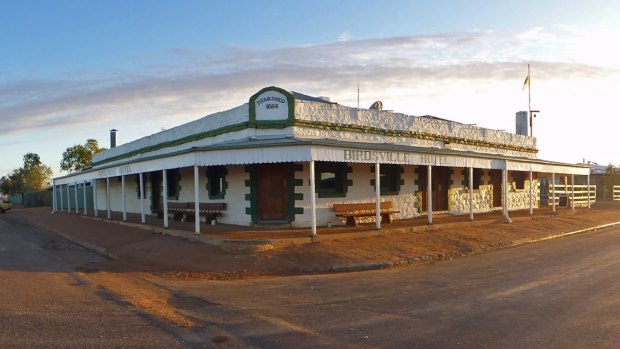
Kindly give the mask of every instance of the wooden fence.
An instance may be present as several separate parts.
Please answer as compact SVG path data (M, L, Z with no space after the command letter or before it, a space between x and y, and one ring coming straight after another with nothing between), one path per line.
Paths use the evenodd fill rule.
M613 200L616 201L620 201L620 185L614 185L613 188Z
M552 189L549 189L549 194L552 201L548 202L551 206L553 202L560 207L571 207L573 196L571 192L573 187L572 185L555 184L555 196L553 196ZM588 207L588 193L590 196L590 204L594 204L596 200L596 185L590 185L588 190L588 185L574 185L574 206L576 207L583 206ZM620 200L620 186L618 186L618 200ZM614 199L616 194L614 189Z

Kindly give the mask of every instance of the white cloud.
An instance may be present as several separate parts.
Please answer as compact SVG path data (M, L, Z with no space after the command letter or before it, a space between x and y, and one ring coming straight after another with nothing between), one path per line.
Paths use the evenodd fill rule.
M174 64L145 67L142 72L102 72L95 77L49 80L17 80L0 82L0 136L44 130L57 129L67 132L74 129L122 127L135 130L133 136L145 136L137 132L154 132L163 127L169 128L209 113L233 107L246 102L250 95L262 87L273 85L313 95L328 95L338 102L351 105L355 104L357 81L362 85L362 106L382 98L388 108L412 114L444 113L456 118L482 115L481 109L512 115L522 103L521 85L526 73L526 62L532 63L534 82L580 79L595 81L617 73L613 66L592 64L611 41L612 36L604 36L608 40L603 44L595 44L590 39L594 32L582 33L566 30L551 33L542 28L535 28L526 32L512 35L490 32L452 33L431 35L353 40L345 32L333 43L263 50L240 47L229 47L219 54L184 48L174 48L168 52L176 58ZM590 43L587 54L580 54L581 50L571 47L571 43ZM494 126L494 120L489 115L489 126ZM493 108L489 108L489 95L493 100ZM148 123L150 128L141 127Z
M338 41L349 41L351 38L351 36L349 32L342 32L338 37Z

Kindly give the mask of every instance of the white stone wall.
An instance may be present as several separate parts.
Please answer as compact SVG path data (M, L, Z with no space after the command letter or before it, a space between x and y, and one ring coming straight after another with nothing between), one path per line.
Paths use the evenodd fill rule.
M136 182L137 175L129 175L125 177L125 184L126 192L125 199L126 211L129 213L141 213L140 200L138 197L138 186ZM112 177L110 180L110 210L115 211L122 212L122 183L119 177ZM106 194L106 179L99 179L97 182L97 208L99 211L107 211ZM146 199L144 203L145 211L146 214L151 214L150 207L150 202L151 204L149 193L145 193ZM102 216L100 212L99 216Z
M433 135L451 137L456 137L476 141L481 141L520 147L535 148L537 143L535 138L502 131L487 129L481 127L449 121L426 118L385 111L358 109L335 104L320 103L296 100L295 109L296 119L326 123L378 128L393 131L418 131ZM355 133L352 137L359 136L361 141L390 142L412 145L431 145L426 141L405 137L389 137L378 135L362 135ZM480 147L460 144L456 145L450 144L450 147L466 150L471 150L529 157L535 158L535 154L524 152L510 151L496 148ZM325 136L347 139L352 136L345 132L327 131ZM321 133L315 131L309 132Z
M178 195L179 193L178 199L169 199L170 202L194 202L194 195L195 191L194 186L194 174L193 167L186 167L180 169L179 174L180 172L179 190ZM200 167L199 178L200 179L199 186L199 191L201 199L205 200L206 196L206 190L204 185L206 181L204 174L205 169ZM205 198L202 197L204 193Z
M464 171L468 172L469 168L452 168L453 172L452 179L453 183L448 192L448 206L450 214L469 214L470 208L470 198L469 183L462 184L465 179ZM487 183L489 180L488 170L483 170L481 181L478 189L473 189L473 204L475 213L487 212L493 210L493 186L489 184L485 185L481 183Z
M99 210L105 210L106 208L106 202L105 197L106 193L105 188L105 179L98 179L100 180L96 180L96 209Z
M250 179L243 165L227 166L228 173L226 179L228 186L224 199L209 200L206 188L206 168L200 167L200 202L227 202L227 208L217 220L221 223L251 226L251 215L244 213L249 204L245 199L246 194L250 194L250 188L245 186L245 181ZM319 226L343 224L342 220L336 217L332 207L334 203L351 203L374 202L375 198L374 186L369 185L374 177L373 164L349 164L353 171L346 176L354 183L348 189L346 197L330 198L316 198L317 210L317 222ZM381 195L381 201L392 201L394 206L401 213L391 216L395 219L405 219L417 217L420 213L421 188L416 185L417 175L414 166L404 166L404 172L400 175L404 182L400 189L399 195ZM452 168L453 174L451 178L453 185L449 188L448 195L449 213L454 214L469 214L469 190L462 182L464 177L462 168ZM295 178L303 180L303 185L295 188L295 192L303 194L303 200L295 200L295 207L304 207L304 213L296 215L292 225L296 227L311 227L311 217L309 175L309 163L302 163L303 171L295 171ZM529 209L529 180L525 180L525 189L517 189L514 181L509 183L508 203L510 210ZM479 188L474 190L474 213L493 211L493 186L489 184L481 184ZM194 202L194 187L193 168L189 167L180 169L181 176L179 198L169 202ZM140 203L136 179L138 175L128 175L126 179L126 208L128 213L140 213ZM121 191L121 182L115 177L110 179L111 211L122 212ZM97 202L100 217L105 217L106 205L106 180L97 180ZM146 183L146 198L144 204L146 214L151 214L152 190L151 183L145 179ZM538 180L533 180L534 208L540 207L540 185ZM484 170L481 183L488 183L489 179L488 171ZM372 222L375 218L367 218L366 222Z
M139 197L139 179L137 174L135 175L131 175L125 176L126 188L126 199L125 197L127 212L131 212L140 213L141 211L140 204L141 206L141 201ZM145 192L145 197L144 204L145 214L150 214L151 212L150 208L151 204L150 197L148 196L148 192Z
M225 180L228 184L224 199L210 199L206 187L207 182L206 171L207 167L199 167L199 199L201 203L212 202L225 202L228 206L217 219L219 223L242 225L251 225L251 216L245 213L245 208L249 206L249 202L245 201L245 194L249 192L249 188L245 188L245 180L249 178L249 174L245 173L244 166L238 165L227 166L228 173ZM181 179L179 196L178 200L168 200L171 202L194 202L194 171L193 167L187 167L180 170ZM201 218L204 223L204 217Z
M336 217L332 207L333 203L344 203L373 202L375 198L374 187L370 185L370 181L374 178L374 174L371 170L372 164L349 164L354 171L348 174L348 179L353 179L353 186L348 188L347 196L336 198L316 198L317 208L317 223L320 227L329 224L342 224L341 220ZM415 166L404 166L404 172L400 178L405 180L398 195L381 195L381 201L392 201L396 209L402 213L393 215L393 219L405 219L417 217L420 213L421 189L415 183L417 176L415 172ZM452 184L448 191L448 213L453 214L469 214L469 190L467 186L462 184L464 179L463 168L451 168L453 173L451 178ZM294 226L307 227L311 225L311 212L309 192L309 164L301 164L304 168L303 172L295 172L296 178L303 180L304 186L295 188L297 193L303 193L304 199L295 201L295 207L304 207L304 214L295 216ZM480 184L479 189L473 190L474 212L479 213L493 211L493 184ZM508 202L510 210L529 209L529 180L525 180L525 189L516 189L514 181L509 184ZM540 201L540 189L538 181L534 180L534 186L533 191L534 199L533 203L535 208L539 207ZM490 179L489 171L484 169L481 183L488 183ZM371 222L374 218L368 218L366 222Z
M296 119L310 121L379 128L396 131L402 130L409 131L414 130L434 135L456 137L473 140L524 147L536 148L536 138L501 131L487 129L471 125L467 125L454 122L407 115L393 112L352 108L336 104L323 103L295 100L295 107ZM125 153L157 145L190 136L199 133L249 121L249 109L247 103L238 107L225 111L209 115L194 121L119 146L102 153L95 154L93 161L96 162ZM395 137L375 136L371 138L365 137L359 140L381 142L410 143L415 140L405 137ZM231 139L241 138L228 134L216 137L207 141L203 140L198 142L202 145L212 144ZM416 140L415 145L432 145L438 143L432 141ZM318 131L320 136L333 136L340 137L339 133ZM455 144L451 147L463 148L473 150L468 145ZM189 144L181 148L188 148L197 144ZM482 152L493 150L480 147ZM149 155L155 155L160 152L155 152ZM527 153L522 156L532 156Z
M245 214L245 209L249 204L245 199L245 193L249 194L249 188L245 187L245 180L250 178L245 171L243 166L227 166L228 172L226 179L228 186L224 199L210 200L206 188L206 167L199 167L199 180L200 202L227 202L227 209L218 218L218 222L230 224L245 225L250 225L252 216ZM178 199L169 199L169 202L194 202L194 177L193 166L180 169L181 178L179 195ZM128 213L140 213L141 211L138 195L137 175L127 175L126 180L126 209ZM112 211L122 212L122 186L118 176L110 179L110 206ZM99 179L97 183L97 205L100 217L106 216L100 212L106 210L106 179ZM144 179L146 186L144 206L146 215L153 214L150 207L152 202L152 183L148 181L145 174Z
M453 214L469 214L470 208L470 197L469 188L464 186L457 186L459 187L454 187L449 190L449 211ZM490 211L494 208L492 207L493 199L493 185L480 185L478 189L473 189L473 205L475 213L486 212Z
M333 104L295 100L295 119L335 124L377 128L394 131L419 131L432 135L461 138L476 141L530 148L536 148L536 138L447 121L426 118L385 111L359 109ZM223 134L152 151L129 158L135 160L147 156L155 156L202 146L206 146L237 139L246 139L252 136L277 135L283 136L290 135L313 138L330 138L372 143L390 143L417 146L446 147L450 149L482 152L535 158L537 154L484 146L460 144L445 144L441 141L425 140L402 136L388 136L370 133L325 130L302 127L280 129L248 129ZM197 120L133 141L94 155L94 163L137 150L158 146L163 143L185 138L196 134L249 121L249 109L247 104L225 111L206 116Z
M508 206L509 210L529 209L530 205L530 200L529 179L526 179L524 183L524 189L516 189L516 185L514 181L509 183L508 192ZM534 178L533 183L533 207L536 208L540 207L540 184L538 180Z
M439 148L444 146L444 142L418 139L407 137L391 137L370 133L364 133L318 129L301 127L294 127L294 134L301 138L311 138L328 139L350 141L356 142L373 143L385 144L385 143L427 147L434 147Z
M469 214L469 190L467 186L462 185L463 175L459 168L455 173L454 186L449 189L449 211L453 214ZM524 183L524 189L516 189L516 183L512 180L508 185L508 204L509 210L529 209L530 205L529 186L529 180L526 179ZM474 189L474 213L493 211L493 184L481 185L478 190ZM533 207L537 209L540 205L540 183L535 178L533 181ZM484 170L482 183L489 183L490 179L488 174L488 170Z
M352 169L352 173L347 173L347 179L352 180L353 186L349 187L346 197L328 198L322 198L316 197L316 203L317 225L324 226L329 223L334 224L343 224L341 220L336 217L332 207L333 203L351 203L374 202L375 198L374 186L370 185L375 176L371 169L374 165L370 164L348 164ZM392 214L393 219L397 219L412 218L417 216L418 198L416 194L417 188L415 184L416 176L414 172L414 166L404 166L404 173L400 175L405 184L401 186L399 195L381 195L381 201L392 201L395 209L401 211L399 214ZM303 163L303 172L295 172L296 179L302 179L304 184L303 186L295 188L295 192L303 194L303 200L296 200L295 207L304 207L304 214L300 214L295 216L294 226L305 227L311 226L311 212L309 178L309 163ZM368 221L373 221L373 218L369 218Z
M245 172L245 166L241 165L236 165L232 166L227 166L228 172L226 179L228 183L228 187L225 198L224 200L219 200L227 203L227 208L223 215L217 219L219 222L231 224L243 225L247 226L251 224L251 215L246 214L246 207L249 207L250 202L245 200L245 195L250 193L250 188L245 186L245 181L249 179L249 173Z

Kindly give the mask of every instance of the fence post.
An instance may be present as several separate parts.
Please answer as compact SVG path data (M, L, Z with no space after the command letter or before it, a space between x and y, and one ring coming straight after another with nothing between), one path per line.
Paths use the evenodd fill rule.
M571 174L571 209L574 210L575 208L575 183L574 174Z
M552 175L552 211L555 216L556 210L556 205L555 198L556 200L555 185L555 172L553 172Z
M591 200L590 195L591 197L590 179L590 175L588 173L587 178L587 186L588 204L588 209L592 208L591 207Z

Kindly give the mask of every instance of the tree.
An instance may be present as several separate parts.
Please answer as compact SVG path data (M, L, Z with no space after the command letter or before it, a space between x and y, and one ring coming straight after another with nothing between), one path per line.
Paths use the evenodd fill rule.
M16 171L20 172L23 179L24 186L23 191L28 192L32 192L44 190L51 182L53 172L51 168L41 162L38 154L32 153L27 153L23 158L24 162L24 166Z
M68 171L71 173L80 171L89 166L92 162L93 154L103 152L106 148L99 148L97 140L93 139L88 139L84 145L76 145L67 148L63 155L60 166L63 171Z
M29 153L23 156L24 166L14 170L11 174L4 176L0 179L0 188L3 192L10 193L34 192L43 190L50 184L52 175L53 174L52 169L41 162L38 154L33 153Z
M16 193L23 192L25 187L24 183L23 174L21 169L15 169L12 173L2 177L0 180L1 184L0 185L0 191L7 193Z

